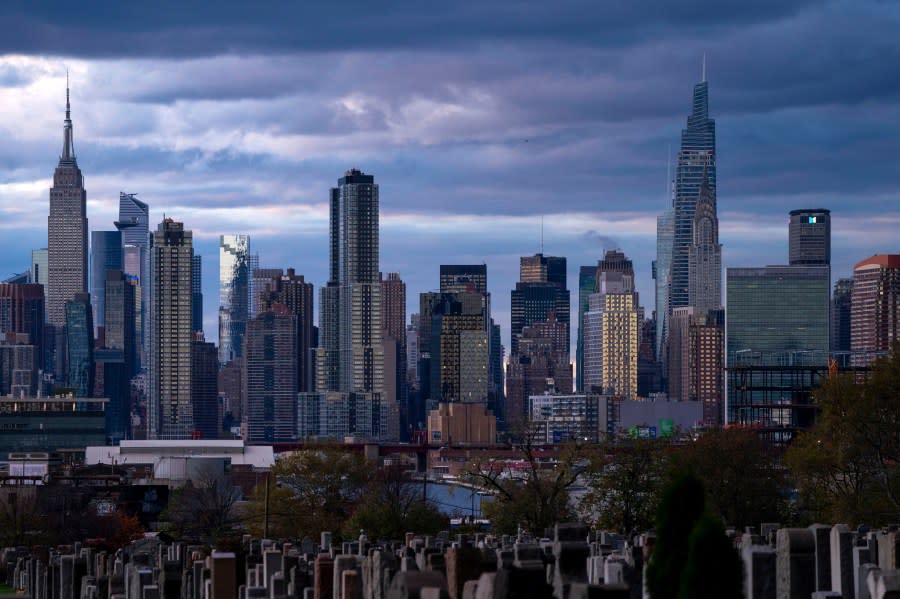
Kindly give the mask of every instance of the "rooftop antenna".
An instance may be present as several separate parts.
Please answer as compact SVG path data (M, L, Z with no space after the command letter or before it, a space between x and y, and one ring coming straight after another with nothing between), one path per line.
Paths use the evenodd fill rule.
M540 249L540 253L543 254L544 248L544 228L543 224L544 218L542 214L541 219L541 238Z
M706 52L703 53L702 66L702 82L706 82L707 78L706 74L707 66L707 57Z

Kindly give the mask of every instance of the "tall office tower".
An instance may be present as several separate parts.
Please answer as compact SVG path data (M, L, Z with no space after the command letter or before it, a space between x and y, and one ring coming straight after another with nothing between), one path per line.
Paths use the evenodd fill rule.
M490 345L486 311L487 293L456 293L452 294L440 294L440 300L429 309L431 324L428 336L430 347L430 360L429 409L439 402L487 402L490 385L489 362Z
M826 266L796 266L770 266L759 268L730 268L726 270L728 311L726 329L727 348L726 357L729 368L734 362L736 352L828 351L829 347L830 268Z
M487 288L487 276L486 265L440 265L439 285L441 293L458 293L469 292L488 293Z
M65 303L74 298L75 294L87 292L88 286L88 220L86 216L86 194L83 177L77 162L74 150L72 122L70 116L69 91L67 86L67 95L63 150L54 174L53 185L50 191L50 210L48 220L48 301L49 323L60 328L66 324Z
M218 355L216 345L204 340L202 334L195 333L196 336L191 345L191 401L193 409L193 419L194 429L191 435L203 439L218 439L221 426L218 405Z
M567 288L567 265L566 258L562 257L545 256L540 253L533 256L520 257L520 281L524 283L539 283L550 282L562 288Z
M417 364L420 354L418 333L419 325L419 313L413 313L410 318L410 323L406 327L407 377L407 385L410 390L419 390L419 381L417 371Z
M136 194L120 192L118 220L114 224L122 234L124 271L136 284L135 306L136 332L135 342L138 367L146 367L147 363L146 357L149 351L149 329L148 315L150 304L150 252L149 205L136 198Z
M678 154L675 183L674 211L674 228L672 253L670 297L670 310L689 305L689 254L693 239L693 226L696 208L704 180L709 188L709 198L714 208L716 204L716 164L715 121L708 116L708 88L704 73L703 81L694 86L692 112L687 121L687 127L682 130L680 150Z
M581 266L579 270L579 296L578 319L578 330L576 346L576 377L575 384L576 392L580 393L584 391L584 316L589 307L589 296L595 292L596 282L596 266Z
M789 265L830 265L831 249L831 234L830 211L826 209L802 209L790 211L789 238Z
M245 375L241 364L232 362L221 366L219 370L217 388L222 403L223 419L223 429L227 431L237 428L238 424L246 424L243 420L245 414L244 381Z
M28 281L33 284L39 284L43 287L44 301L44 316L45 322L48 317L46 300L47 302L48 268L48 248L32 249L31 258L31 273Z
M251 285L252 291L250 301L250 319L269 309L263 305L271 293L275 291L279 280L285 272L280 268L254 268L251 272Z
M250 239L248 235L221 235L219 247L219 280L220 286L219 321L219 362L223 364L241 358L243 337L249 315L250 283L251 274L249 260Z
M159 225L153 236L151 250L151 305L148 311L150 327L148 426L148 439L191 439L194 430L192 398L192 314L191 307L192 232L184 229L184 224L167 217Z
M379 280L379 190L372 176L351 168L330 193L330 267L328 285L321 290L319 348L317 352L317 390L368 393L381 393L384 385L381 314L381 284Z
M105 332L104 336L105 348L121 351L128 380L137 373L137 364L135 340L135 296L137 287L134 280L120 270L108 270L106 274L105 289Z
M286 306L279 304L269 311L262 312L247 323L246 341L244 359L246 376L245 384L247 436L245 441L253 443L289 442L297 439L296 421L297 401L297 317Z
M643 312L639 305L637 292L629 293L609 293L603 296L604 301L601 320L602 354L603 389L611 389L614 395L632 399L637 396L638 352L640 337L640 327L643 320Z
M192 259L192 330L195 332L203 332L203 305L202 282L202 255L194 255Z
M674 209L669 209L657 217L657 246L656 259L653 263L653 276L655 283L655 292L656 330L655 347L656 359L662 364L663 378L667 377L666 357L667 358L666 346L669 334L670 300L672 265L672 256L674 240Z
M95 370L93 354L94 348L92 310L89 293L77 293L74 298L65 304L67 335L68 386L73 389L76 397L89 397L93 396Z
M258 297L258 315L270 311L276 310L278 306L285 306L295 317L297 329L296 367L297 371L296 378L299 391L311 391L313 372L312 350L313 346L313 284L306 282L303 275L296 275L294 268L288 268L285 275L280 269L257 269L256 289ZM260 274L264 272L272 276L267 282Z
M505 411L504 358L504 348L502 342L500 325L495 323L491 318L490 323L490 347L489 386L488 407L497 418L502 420Z
M638 387L637 396L646 398L663 391L662 378L662 365L656 358L655 350L656 332L656 318L644 319L641 325L641 331L638 354Z
M121 271L124 267L121 231L91 231L90 268L91 273L90 286L90 291L93 309L93 317L95 329L103 328L105 321L105 295L106 271L111 270Z
M548 315L551 310L555 312L557 320L568 327L570 320L570 295L566 285L566 259L562 257L546 257L541 254L520 258L520 280L511 294L511 356L517 353L518 338L525 327L534 323L546 321Z
M890 351L894 343L900 339L900 254L879 254L866 259L856 264L854 271L851 312L851 350L861 354L853 356L854 365L861 366L867 364L880 353Z
M253 273L260 269L260 258L258 253L250 254L247 259L248 267L248 320L256 316L258 312L254 312L254 299L258 294L256 283L253 277Z
M595 278L595 291L588 296L588 307L583 317L584 339L584 392L604 393L608 390L604 382L603 363L604 340L603 335L603 314L606 305L605 296L611 294L629 294L635 292L633 264L621 251L611 250L606 252L603 260L597 262ZM635 360L637 354L635 349Z
M391 272L384 278L380 275L381 280L383 345L386 362L384 371L385 377L385 399L397 401L400 419L400 430L406 431L408 419L408 391L406 383L406 333L405 329L406 319L406 286L400 277L400 273ZM393 368L388 370L388 361ZM389 356L396 358L389 360Z
M568 348L565 344L566 338L566 324L556 320L555 315L552 311L546 321L525 327L522 333L517 353L511 356L507 372L506 423L515 427L517 423L522 423L526 417L529 396L546 393L572 393L573 380Z
M0 283L0 337L10 333L28 334L31 338L30 342L40 346L42 333L44 322L44 287L39 284L16 284Z
M834 285L831 303L831 341L830 346L832 352L851 352L851 300L854 281L849 278L841 278L836 281Z
M701 311L691 306L674 309L672 317L670 336L670 361L669 398L675 401L700 401L703 406L704 421L711 425L722 424L723 415L724 329L725 321L724 310L720 308Z
M720 307L722 303L721 285L722 271L721 257L722 247L719 241L715 197L707 182L703 180L695 211L692 230L693 239L688 252L689 291L688 296L689 305L695 307L700 312Z

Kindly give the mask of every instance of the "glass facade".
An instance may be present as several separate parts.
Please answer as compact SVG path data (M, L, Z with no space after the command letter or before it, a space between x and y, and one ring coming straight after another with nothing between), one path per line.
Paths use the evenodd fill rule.
M136 336L135 341L138 366L146 364L146 355L149 350L149 340L148 311L150 304L150 286L149 282L150 268L150 254L149 205L136 198L136 194L120 192L118 220L114 224L121 233L124 257L123 262L124 271L136 284L135 309L135 326Z
M220 239L219 252L219 273L220 291L219 314L219 360L222 364L238 359L243 355L242 348L244 335L249 314L250 282L251 273L249 259L250 239L248 235L221 235Z
M735 352L743 350L766 351L825 351L829 350L830 268L826 266L770 266L761 268L727 268L727 339L726 358L731 366Z
M653 270L655 280L656 320L656 339L655 352L657 361L665 362L665 350L669 332L671 271L674 236L674 211L670 209L657 217L657 256Z
M123 249L121 231L92 231L91 236L91 279L90 290L93 309L94 327L100 327L105 325L105 294L106 270L123 270Z
M575 388L577 392L583 392L584 388L584 370L585 328L584 317L588 310L589 296L595 291L596 279L596 266L581 266L579 270L579 296L578 319L578 329L576 345L576 384Z
M94 386L93 331L92 314L89 295L84 293L78 293L72 301L66 302L65 306L67 335L68 386L73 389L76 397L92 397Z
M716 161L715 120L708 118L708 83L704 81L694 86L692 114L688 117L686 128L682 130L681 143L676 170L674 208L674 222L670 308L689 306L689 249L693 240L693 223L697 202L704 179L710 188L713 205L716 201Z

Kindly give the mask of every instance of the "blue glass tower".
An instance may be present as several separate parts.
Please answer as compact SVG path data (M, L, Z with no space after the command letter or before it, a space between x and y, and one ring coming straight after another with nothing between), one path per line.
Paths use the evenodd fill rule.
M690 305L689 294L689 252L693 239L693 224L697 203L705 176L714 209L716 202L716 162L715 121L708 116L708 85L705 79L694 86L692 112L687 121L687 127L682 130L681 143L676 170L674 207L674 227L670 287L669 310Z
M93 308L93 319L95 327L105 326L105 293L106 271L111 270L123 270L122 234L120 230L114 231L92 231L91 236L91 266L90 291Z
M76 397L92 397L94 384L93 330L92 313L89 293L77 293L73 300L66 302L65 309L67 333L68 377L68 386L73 389Z

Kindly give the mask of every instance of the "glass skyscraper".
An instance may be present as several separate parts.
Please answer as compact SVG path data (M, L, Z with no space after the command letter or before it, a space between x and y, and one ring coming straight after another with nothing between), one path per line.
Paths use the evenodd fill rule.
M68 386L73 389L76 397L93 397L94 374L93 343L94 339L91 307L89 293L77 293L73 299L67 302L65 306L67 335Z
M123 249L123 265L124 271L135 285L135 338L137 362L138 366L146 365L146 355L149 350L149 333L148 312L150 304L150 260L149 205L137 199L136 194L120 192L118 220L114 224L121 233Z
M589 296L595 292L597 266L581 266L579 270L579 297L578 320L578 329L576 347L576 391L580 393L584 391L584 342L585 330L584 316L589 307Z
M783 351L816 351L825 354L829 349L830 267L793 265L756 268L727 268L727 341L726 356L730 366L736 353L740 351L778 352Z
M92 231L91 236L91 279L90 290L93 309L93 320L95 328L105 326L105 295L106 271L111 270L121 271L123 267L123 251L121 230L113 231Z
M198 255L194 255L192 260L192 329L196 332L203 332L203 306L202 283L202 256Z
M238 359L242 356L243 339L249 314L250 286L251 272L249 258L250 239L248 235L221 235L220 239L219 252L219 271L220 292L219 315L219 362L223 364Z
M669 313L674 308L689 305L689 250L693 240L693 225L696 207L704 179L708 186L712 205L716 207L716 162L715 121L708 116L708 86L705 80L694 86L692 112L687 121L687 127L682 130L681 141L676 170L674 206L674 223Z
M653 265L653 271L655 282L656 322L656 335L655 356L657 361L665 364L666 354L666 344L669 334L670 312L670 290L672 257L674 238L674 210L670 209L657 217L657 258Z

